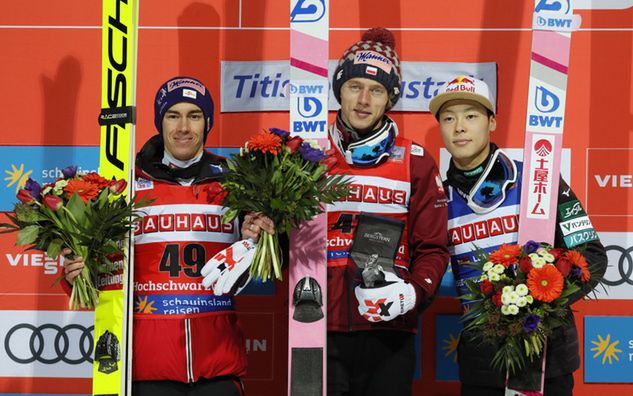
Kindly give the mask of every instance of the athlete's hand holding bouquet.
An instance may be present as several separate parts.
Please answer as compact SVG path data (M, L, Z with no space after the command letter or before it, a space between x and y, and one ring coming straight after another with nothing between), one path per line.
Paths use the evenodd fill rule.
M468 301L468 310L464 313L465 331L476 330L474 334L482 335L485 341L499 346L491 364L501 371L516 374L526 366L527 361L540 361L546 338L552 330L566 322L570 296L579 292L592 276L591 270L581 252L574 250L555 249L546 244L529 241L524 245L504 245L488 255L483 253L478 254L479 261L465 264L481 271L481 277L467 280L467 285L470 293L461 297Z
M349 190L347 178L341 175L329 176L325 173L335 160L299 137L291 137L289 133L283 130L273 128L263 131L250 138L238 154L234 154L228 164L230 171L222 184L226 194L222 205L228 208L223 220L230 223L239 213L262 214L272 220L276 232L272 235L263 229L259 240L256 244L251 241L240 241L213 257L202 270L203 284L208 287L213 287L215 294L221 294L236 290L226 278L238 279L238 272L244 273L248 268L251 276L264 280L272 278L281 279L281 259L278 235L289 231L301 222L312 218L323 211L322 204L331 203L347 195ZM245 222L249 226L254 224L247 218Z
M122 243L129 233L136 219L136 209L147 204L147 201L131 202L122 194L126 189L128 183L124 180L107 180L96 173L78 174L76 166L69 166L62 171L62 177L49 184L41 185L29 178L23 188L18 191L17 197L20 202L15 204L14 213L6 215L12 223L0 223L1 233L18 232L16 245L26 245L30 249L43 250L52 259L71 250L75 257L82 257L85 263L74 281L69 303L70 309L94 308L98 300L98 291L94 283L98 274L113 272L116 268L116 262L121 260L123 256ZM65 276L61 275L56 282Z

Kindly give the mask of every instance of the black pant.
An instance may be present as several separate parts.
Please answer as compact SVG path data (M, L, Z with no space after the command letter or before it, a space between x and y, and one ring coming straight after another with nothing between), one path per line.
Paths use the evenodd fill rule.
M327 341L327 384L328 396L410 396L412 391L412 384L415 365L414 334L400 331L379 330L381 331L363 331L346 333L338 332L328 332Z
M190 384L174 381L134 381L132 384L132 395L135 396L244 396L241 381L236 377L228 376L230 377L219 377L211 379L201 379L198 381Z
M564 375L545 379L544 390L544 396L572 396L574 384L573 374ZM461 396L504 396L505 392L503 388L488 387L482 386L472 385L461 383Z

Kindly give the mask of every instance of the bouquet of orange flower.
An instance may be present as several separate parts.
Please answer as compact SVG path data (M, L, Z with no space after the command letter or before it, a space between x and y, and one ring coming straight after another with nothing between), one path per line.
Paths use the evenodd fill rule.
M479 261L465 264L481 271L481 277L467 280L467 284L470 294L460 297L470 302L468 311L464 313L465 330L475 329L477 334L483 334L484 340L496 344L499 348L492 362L493 367L513 375L526 366L526 359L533 361L541 356L546 338L554 329L567 321L569 297L581 290L582 286L590 280L591 273L585 258L578 250L553 249L550 245L529 241L524 246L516 245L503 245L497 250L489 254L479 253Z
M50 258L57 258L63 248L68 247L78 256L84 257L85 266L74 282L69 304L72 309L83 308L94 308L98 300L98 291L93 283L98 274L109 273L118 268L115 263L123 258L122 243L129 233L137 217L134 209L146 205L149 201L130 202L121 194L127 187L126 180L107 180L96 173L78 174L75 166L69 166L62 171L63 176L52 183L42 186L32 179L28 179L23 189L18 191L17 197L20 202L15 205L14 215L7 215L12 223L2 223L0 233L18 232L16 245L27 245L29 249L44 250Z
M341 175L328 176L326 172L336 159L329 157L319 148L313 146L299 136L291 137L287 131L272 128L263 131L250 138L238 154L232 155L232 160L227 164L230 169L222 185L226 193L223 202L224 207L229 208L222 219L226 222L231 222L241 212L262 212L274 221L277 232L274 236L264 232L260 238L250 271L252 276L264 280L271 278L273 273L277 279L281 279L281 259L278 234L287 232L301 222L310 219L323 211L321 203L331 203L348 195L350 180Z

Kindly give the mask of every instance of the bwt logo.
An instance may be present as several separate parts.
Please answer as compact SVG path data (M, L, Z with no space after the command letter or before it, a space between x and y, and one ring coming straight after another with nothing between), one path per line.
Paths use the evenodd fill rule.
M290 84L289 89L290 94L326 94L324 85L308 85L294 84Z
M294 121L292 127L292 132L325 132L327 124L327 119L322 121Z
M542 86L537 86L536 89L535 101L535 105L538 111L544 113L550 113L555 111L559 108L560 104L560 100L557 95Z
M318 21L323 18L326 12L326 8L324 0L299 0L295 5L292 10L290 16L290 22L314 22Z
M538 15L537 20L537 24L542 27L563 28L571 28L572 19L550 18L544 18Z
M300 116L304 118L313 118L321 114L323 107L321 101L316 98L307 96L305 97L297 97L297 109Z
M534 103L537 111L544 113L551 113L559 109L560 105L560 100L558 96L542 86L537 86L535 96ZM561 116L535 115L529 115L529 125L532 126L550 127L560 128L562 123L563 117Z

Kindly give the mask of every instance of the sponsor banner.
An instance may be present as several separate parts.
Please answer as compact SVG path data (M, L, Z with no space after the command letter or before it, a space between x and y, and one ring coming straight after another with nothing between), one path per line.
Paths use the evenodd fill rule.
M283 111L288 111L290 107L289 99L290 67L288 61L222 61L221 66L221 112ZM428 103L437 93L439 88L457 75L467 75L484 80L489 85L492 95L496 98L497 76L497 66L494 62L474 63L436 62L401 62L402 79L401 98L391 111L403 111L424 112L428 111ZM339 106L330 88L328 111L338 110ZM329 76L333 76L338 60L330 60L328 64Z
M562 233L564 239L565 245L569 248L581 245L599 238L593 227L591 221L582 207L581 203L577 200L572 201L563 203L558 206L558 212L561 221L559 227Z
M248 371L245 379L249 381L272 381L275 370L274 359L274 352L277 347L274 345L275 313L271 312L237 312L238 316L244 335L248 361Z
M600 241L605 248L608 259L608 266L602 281L604 286L597 286L595 290L598 299L624 299L633 300L633 232L599 232Z
M436 315L436 322L435 349L435 360L436 374L435 379L439 381L459 381L459 375L457 361L457 347L460 333L462 329L462 325L460 322L460 315Z
M584 381L590 383L598 382L611 383L633 383L633 316L585 316L584 321Z
M78 166L78 171L85 172L98 171L98 160L99 156L98 147L48 146L0 146L0 158L3 158L3 183L0 192L0 211L12 211L14 206L17 201L16 196L18 190L23 187L27 180L31 178L41 184L53 182L58 177L62 177L61 170L70 165Z
M2 279L2 288L0 295L6 301L0 304L1 309L27 309L34 308L38 298L45 299L42 303L49 309L66 309L68 305L68 298L59 285L54 283L63 273L63 258L52 259L43 252L35 250L26 250L21 246L15 246L16 233L0 235L0 279ZM19 297L19 301L12 301L13 296ZM27 300L33 302L27 304ZM6 220L0 218L1 222Z
M93 331L93 313L77 311L8 311L0 311L0 333L3 337L0 352L0 376L9 377L45 377L68 378L92 378L92 353L94 344Z
M587 195L585 205L591 216L633 216L633 173L630 168L633 161L633 148L607 148L601 149L587 148Z
M206 294L188 294L154 294L150 295L136 294L134 297L134 313L153 314L175 315L186 314L193 314L233 310L233 305L232 297L227 296L218 296ZM197 286L201 284L193 283L191 284L180 284L183 286Z

